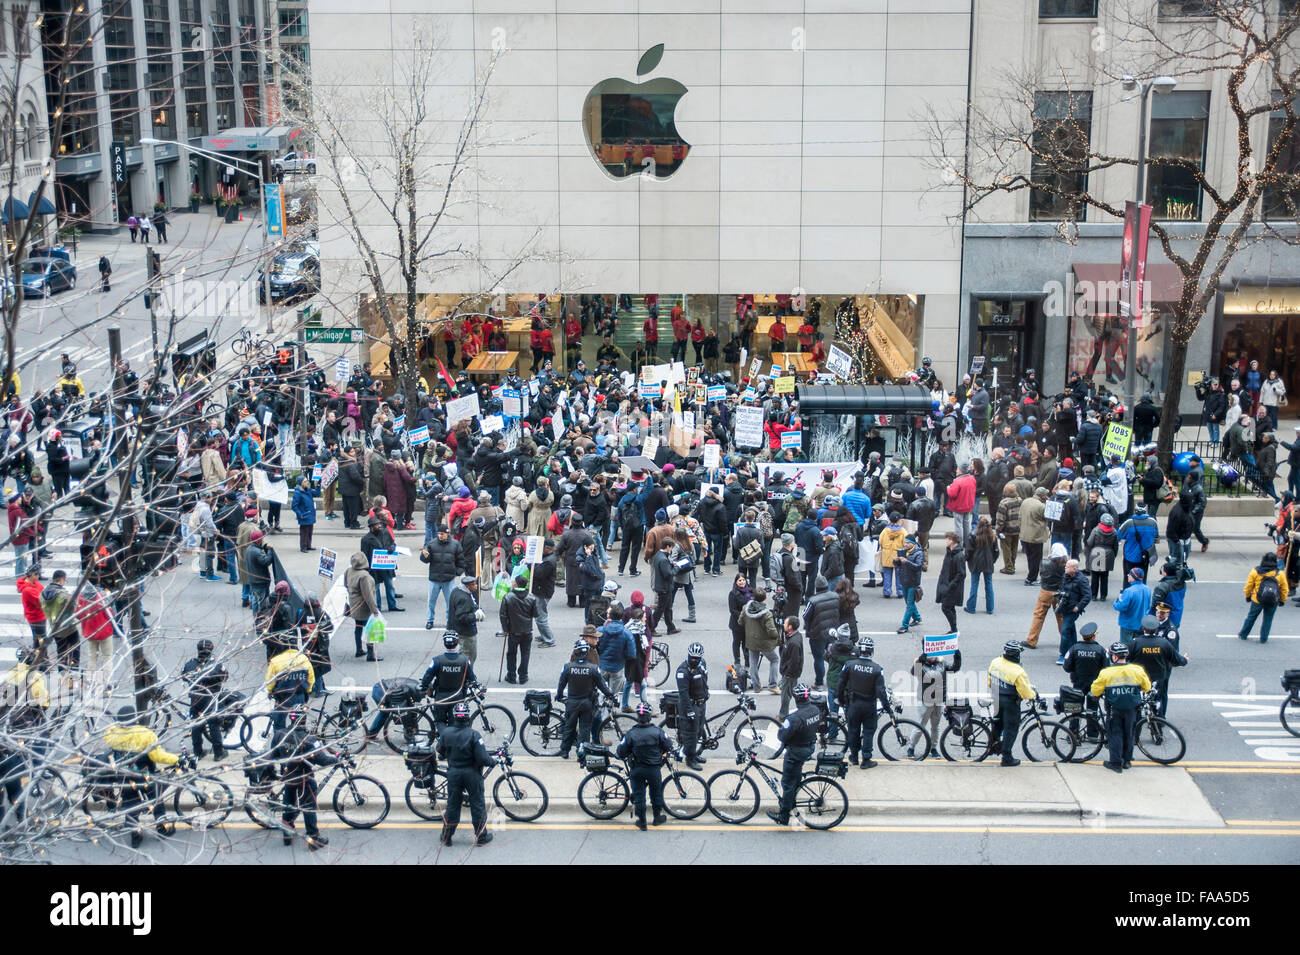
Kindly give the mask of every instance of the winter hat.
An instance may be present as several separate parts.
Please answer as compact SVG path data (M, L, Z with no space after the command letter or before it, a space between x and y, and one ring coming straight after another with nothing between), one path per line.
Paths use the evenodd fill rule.
M821 537L836 537L837 533L832 527L826 527L821 532Z
M466 486L462 486L458 492L458 497L463 499L470 497L470 489Z
M1051 546L1050 553L1050 559L1066 558L1068 557L1068 553L1063 543L1057 542Z
M1063 460L1063 466L1069 468L1073 468L1074 464L1073 459L1068 457Z
M1049 492L1047 488L1043 487L1039 487L1035 489L1035 496L1039 498L1045 499L1049 496Z
M671 463L666 463L662 469L663 473L672 473L675 469L675 465Z
M1145 577L1145 573L1143 569L1139 567L1135 567L1130 572L1130 576L1139 581L1144 581Z
M658 521L666 521L668 517L666 510L662 508L656 510L654 517Z
M1114 518L1108 513L1102 513L1099 518L1099 524L1108 527L1114 527Z
M630 596L630 602L632 607L640 607L644 605L644 594L638 590L634 590Z
M680 513L680 508L675 504L670 504L666 509L666 518L671 519L677 517Z
M288 582L283 580L276 582L274 588L274 593L282 595L287 595L290 591L290 586Z
M790 533L783 533L780 539L782 544L786 544L793 543L795 539L794 535Z
M263 539L263 534L259 531L253 531L250 535L250 542L254 542L259 541Z
M250 518L256 518L258 514L258 510L255 506L245 509L244 516Z

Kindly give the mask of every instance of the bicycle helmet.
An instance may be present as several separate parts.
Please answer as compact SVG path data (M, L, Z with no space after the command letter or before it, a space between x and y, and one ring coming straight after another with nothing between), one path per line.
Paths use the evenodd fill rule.
M855 651L858 656L863 657L870 657L874 652L874 641L867 637L860 637L855 646Z
M458 648L459 642L459 638L457 634L450 632L444 633L443 641L444 647L450 650Z
M1004 644L1002 656L1006 659L1013 662L1018 662L1021 657L1021 643L1017 640L1009 640Z
M120 725L129 725L137 723L137 715L134 707L128 705L120 708L115 717Z
M651 722L653 711L649 704L641 701L636 708L636 718L639 725L647 725Z
M463 701L455 704L452 713L454 719L458 722L468 722L471 715L469 704Z
M197 657L204 658L210 657L213 653L215 648L213 641L205 638L198 641L196 647Z
M1129 646L1121 641L1117 641L1110 646L1109 651L1111 655L1123 659L1127 659L1130 654L1130 650Z
M573 646L573 654L576 656L580 654L584 656L591 650L590 645L583 639L577 639Z
M694 659L695 660L702 659L705 651L703 645L698 642L692 642L687 649L687 654L688 660Z
M792 689L792 698L801 703L806 703L811 699L812 691L810 687L803 683L799 683Z

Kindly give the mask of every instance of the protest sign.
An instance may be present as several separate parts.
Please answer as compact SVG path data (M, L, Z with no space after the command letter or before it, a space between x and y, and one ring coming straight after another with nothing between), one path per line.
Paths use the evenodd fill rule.
M853 361L849 355L836 346L832 345L825 362L826 369L839 379L847 380L851 374Z
M1103 440L1102 453L1104 461L1108 463L1112 456L1118 456L1122 462L1127 459L1132 437L1132 431L1131 427L1112 422L1108 426Z
M543 540L541 536L528 536L526 539L526 546L524 562L528 564L534 564L539 563L542 558Z
M409 432L409 439L412 446L419 446L425 444L429 441L429 432L427 426L420 426Z
M720 456L721 458L720 446L715 442L711 442L703 446L703 464L706 469L715 469L720 467Z
M793 394L795 390L796 378L793 376L784 376L775 379L775 393L780 394Z
M447 402L446 407L448 427L460 421L473 418L480 414L478 394L471 394Z
M933 659L952 658L958 649L959 637L959 632L936 636L923 636L923 651L925 656Z
M522 417L522 404L520 390L512 388L502 388L502 412L505 417L514 418Z
M764 440L763 428L764 420L764 413L762 407L737 407L735 418L735 442L738 447L761 447Z
M318 575L327 579L333 579L335 575L334 571L337 558L337 552L326 548L321 548L319 554L318 571Z
M375 570L396 570L397 564L397 553L388 551L374 550L372 553L370 563L370 569Z
M502 415L492 415L480 418L481 426L481 430L484 435L493 434L504 429L505 425Z
M711 402L717 400L724 400L726 397L726 385L718 384L720 385L708 385L706 395L707 401Z
M656 436L650 435L645 438L641 452L642 456L653 459L656 454L660 444L660 439Z
M792 448L797 450L802 448L802 435L801 430L792 430L781 433L780 449Z

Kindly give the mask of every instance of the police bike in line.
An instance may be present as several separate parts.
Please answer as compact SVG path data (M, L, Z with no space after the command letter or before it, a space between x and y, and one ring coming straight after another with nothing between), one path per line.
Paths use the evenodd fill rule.
M342 776L333 791L330 805L340 820L352 828L367 829L377 826L387 817L391 807L391 799L385 786L373 777L356 772L356 763L351 755L341 754L337 762L329 766L317 788L322 793L337 774ZM243 804L244 811L251 820L263 829L280 829L282 814L289 806L284 794L284 782L277 778L275 761L267 761L258 755L244 765L244 772L248 781Z
M155 824L164 827L170 835L178 822L200 831L218 825L228 817L235 804L231 787L214 775L196 772L197 759L183 749L176 764L143 773L131 766L119 766L111 753L84 757L81 765L82 777L79 790L74 800L83 816L101 825L107 825L126 820L128 814L153 815L156 806L163 805L165 814L155 817ZM146 780L157 786L156 796L146 801L134 802L128 797L146 784ZM165 807L170 805L172 812L167 815Z
M939 750L946 760L959 762L978 762L1001 752L1000 736L995 733L996 724L991 711L992 701L979 700L982 715L975 715L969 702L947 705L943 711L947 724L939 738ZM1034 762L1046 762L1055 759L1070 761L1073 757L1077 743L1072 732L1056 721L1044 718L1048 701L1037 695L1033 700L1027 700L1021 718L1020 746L1027 759Z
M543 783L535 776L514 769L508 746L503 745L491 753L495 765L484 770L484 778L500 768L501 775L492 788L492 800L510 819L521 822L531 822L541 817L549 807L549 795ZM436 767L434 746L421 744L413 747L403 755L411 777L406 786L404 795L407 806L416 815L429 821L442 822L448 795L448 778L446 772Z
M1283 727L1291 734L1295 736L1300 736L1300 668L1285 671L1281 681L1282 688L1288 693L1282 704L1280 712L1280 720Z
M1062 761L1085 762L1096 758L1107 744L1107 720L1099 706L1089 706L1083 692L1062 685L1056 707L1064 716L1054 728L1051 740L1053 750ZM1158 699L1153 693L1142 694L1134 736L1136 747L1151 761L1165 765L1176 763L1186 754L1185 737L1173 723L1158 714Z
M743 768L722 770L708 779L708 809L723 823L742 824L754 816L760 808L760 792L751 775L762 778L779 802L782 794L780 783L782 768L759 760L756 746L737 752L736 763ZM811 829L828 830L840 824L847 815L849 798L837 779L846 776L847 768L843 753L837 754L818 753L813 771L804 773L797 789L792 813ZM783 751L783 746L773 758Z
M627 774L627 761L623 760L624 772L611 768L612 761L615 757L610 747L598 744L584 743L578 747L579 761L586 773L577 791L579 804L589 816L602 820L615 819L627 810L630 804L631 792ZM697 773L677 768L675 761L680 758L677 753L665 754L665 768L669 771L662 775L664 807L668 814L678 819L695 819L706 811L709 801L709 787L705 779Z

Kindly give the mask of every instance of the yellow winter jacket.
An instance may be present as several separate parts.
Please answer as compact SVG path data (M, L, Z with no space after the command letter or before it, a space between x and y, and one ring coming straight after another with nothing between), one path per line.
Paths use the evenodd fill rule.
M894 567L898 551L902 548L906 537L906 531L902 528L887 527L881 531L878 541L881 563L882 567Z
M139 725L126 726L115 724L107 729L104 734L105 743L115 752L135 754L146 754L155 765L173 765L179 762L179 757L165 750L159 743L157 735L145 726Z
M1036 693L1029 680L1026 672L1022 666L1000 656L992 660L988 668L987 683L996 697L1013 688L1021 699L1034 699Z
M1108 666L1100 672L1090 687L1091 696L1100 697L1104 692L1108 704L1114 708L1123 709L1132 709L1141 704L1140 694L1151 691L1152 685L1151 681L1143 667L1134 663Z
M1288 598L1289 589L1286 575L1277 570L1262 574L1256 568L1252 568L1244 589L1244 594L1247 599L1254 602L1260 584L1265 576L1276 578L1280 591L1280 598L1279 605L1284 604Z
M290 649L282 652L271 659L268 664L266 672L266 689L269 694L273 694L275 686L283 674L299 670L305 671L306 675L305 687L310 688L315 680L314 671L306 654L300 650Z
M29 665L24 663L17 663L5 676L0 684L6 688L3 694L4 698L15 698L7 701L17 703L23 701L25 696L26 702L48 708L51 702L45 682L39 672L31 671ZM17 692L12 694L6 689L11 686L17 688Z

